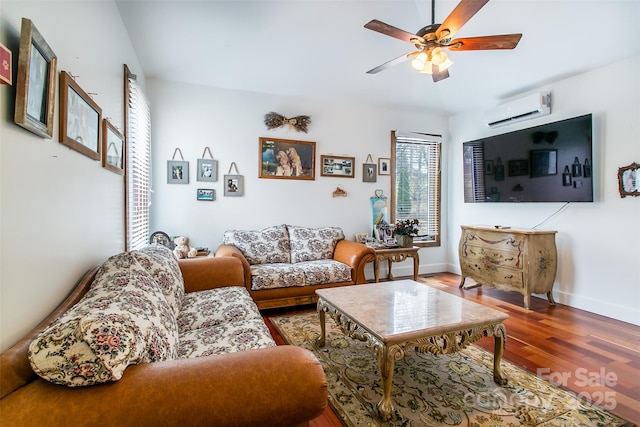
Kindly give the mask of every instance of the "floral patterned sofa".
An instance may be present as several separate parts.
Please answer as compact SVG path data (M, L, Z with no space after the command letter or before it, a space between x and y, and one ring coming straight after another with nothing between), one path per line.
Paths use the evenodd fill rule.
M177 261L169 249L158 245L115 255L88 273L64 303L35 330L1 355L0 426L57 425L180 425L255 426L307 425L308 421L322 413L326 404L326 378L315 356L306 350L292 346L277 346L252 299L245 288L243 267L236 258L208 258Z
M364 269L366 264L375 260L375 252L363 244L345 240L343 231L338 227L313 228L289 225L278 225L259 230L229 230L224 233L223 242L214 253L216 257L232 256L241 260L244 268L246 287L259 309L282 307L313 303L317 301L316 289L366 283Z

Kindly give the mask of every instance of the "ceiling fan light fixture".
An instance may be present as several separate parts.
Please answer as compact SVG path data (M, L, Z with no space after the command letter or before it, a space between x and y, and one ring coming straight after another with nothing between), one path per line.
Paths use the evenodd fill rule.
M421 52L415 56L411 62L411 65L415 70L420 71L423 69L428 61L428 56L426 52L423 51Z

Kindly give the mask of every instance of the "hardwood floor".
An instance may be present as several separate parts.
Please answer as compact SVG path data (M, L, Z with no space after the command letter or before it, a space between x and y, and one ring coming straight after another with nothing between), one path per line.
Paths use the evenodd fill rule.
M508 335L504 358L563 387L607 409L630 422L640 424L640 327L559 304L551 307L546 299L531 297L531 310L524 310L522 294L481 287L468 290L459 289L460 276L448 273L422 275L419 280L433 283L433 279L442 284L439 289L508 313L510 317L504 322ZM323 414L310 422L310 427L325 427L342 426L341 422L331 409L327 408ZM485 338L475 343L488 351L493 351L493 339ZM270 322L265 318L279 344L284 342ZM315 309L308 306L296 311ZM271 315L273 311L263 313Z

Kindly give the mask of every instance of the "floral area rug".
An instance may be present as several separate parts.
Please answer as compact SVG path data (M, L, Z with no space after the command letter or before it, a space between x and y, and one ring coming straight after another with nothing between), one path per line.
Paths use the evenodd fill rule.
M346 426L470 426L474 427L523 426L630 426L631 424L593 405L581 401L573 393L566 391L502 359L502 371L509 381L506 386L497 386L493 380L493 355L473 345L454 355L439 355L412 353L396 363L391 395L395 410L392 421L383 422L377 417L376 406L382 395L382 383L373 351L363 343L345 336L330 317L326 316L326 344L323 348L316 345L320 330L317 312L294 315L269 317L270 321L279 331L287 343L311 350L321 362L327 377L329 388L329 403Z

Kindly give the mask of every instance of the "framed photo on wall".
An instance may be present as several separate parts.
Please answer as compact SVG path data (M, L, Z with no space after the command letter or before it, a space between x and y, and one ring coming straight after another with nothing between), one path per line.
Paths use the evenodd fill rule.
M106 119L103 119L102 126L102 165L104 168L121 175L124 175L124 155L125 149L124 136L119 132L117 128Z
M321 176L354 178L354 169L355 157L334 156L326 155L321 155Z
M189 184L189 162L184 160L180 161L174 160L168 160L167 163L167 184Z
M215 199L215 190L213 189L197 189L197 200L200 201L214 201Z
M53 134L53 129L55 94L55 84L57 65L57 57L29 18L22 18L18 63L14 122L20 126L42 137L51 138Z
M62 71L60 75L60 111L59 115L60 125L60 135L59 142L95 160L100 160L100 151L102 110L91 98L73 79L67 72Z
M259 178L280 179L315 180L315 142L267 138L260 137L259 140Z
M224 196L231 197L240 197L244 195L244 180L242 175L224 175Z
M378 158L378 174L381 175L390 175L390 158Z

